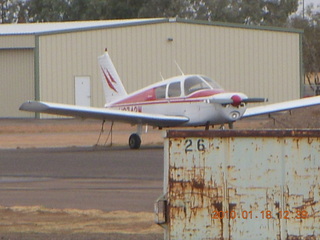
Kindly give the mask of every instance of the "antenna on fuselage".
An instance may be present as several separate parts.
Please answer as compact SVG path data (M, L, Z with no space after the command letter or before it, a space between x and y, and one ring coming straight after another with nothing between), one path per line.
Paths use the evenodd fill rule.
M183 76L184 75L186 75L184 73L177 62L176 61L175 59L175 63L177 67Z
M165 80L161 72L159 72L160 76L163 82Z

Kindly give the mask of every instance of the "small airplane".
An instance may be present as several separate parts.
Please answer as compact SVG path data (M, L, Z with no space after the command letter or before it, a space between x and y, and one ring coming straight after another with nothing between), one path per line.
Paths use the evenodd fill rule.
M127 93L115 68L107 51L103 55L98 58L102 79L106 102L104 108L88 107L64 104L36 101L27 101L20 106L20 110L26 111L95 119L124 122L134 124L138 126L137 132L132 134L129 139L129 145L131 149L140 149L142 128L143 125L149 125L160 129L174 127L203 126L208 130L210 126L228 124L231 129L234 122L240 119L248 117L293 109L308 106L316 105L320 104L320 96L301 99L255 107L247 108L247 103L266 102L267 98L250 98L245 94L238 92L230 92L226 91L217 83L208 77L201 75L183 75L174 77L154 84L130 94Z

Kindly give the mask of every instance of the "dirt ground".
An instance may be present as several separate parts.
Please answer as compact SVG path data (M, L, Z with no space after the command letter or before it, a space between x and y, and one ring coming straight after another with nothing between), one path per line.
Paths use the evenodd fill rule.
M158 239L163 239L162 229L153 222L154 213L144 212L135 213L123 211L105 212L98 210L56 209L50 209L40 206L20 206L10 207L0 206L0 240L41 239ZM110 144L110 138L105 144L111 124L105 123L103 135L99 138L99 134L101 127L101 121L70 119L40 120L27 119L0 119L0 149L60 147L106 145ZM272 118L261 117L241 120L234 125L235 129L302 128L315 128L320 129L320 106L305 108L271 116ZM113 145L127 145L128 135L137 128L124 124L115 124L112 137ZM148 134L143 135L142 145L158 145L163 143L162 132L149 127Z
M0 149L17 148L33 148L56 147L91 146L110 146L112 137L112 146L119 146L127 145L128 139L131 133L136 131L136 127L128 124L114 124L112 132L110 135L111 123L106 122L103 127L103 132L101 132L103 122L95 120L65 119L57 119L53 120L45 119L41 120L37 119L0 119ZM145 134L145 128L142 137L143 145L155 145L163 142L161 131L156 130L152 128L147 128L147 134Z
M104 125L103 132L99 138L102 124L101 121L93 120L65 119L57 119L51 120L45 119L41 120L37 119L0 119L0 149L15 148L32 148L55 147L88 146L92 146L96 145L103 146L108 146L111 142L111 137L113 146L127 145L129 134L136 131L136 127L128 124L116 123L113 127L112 136L108 137L111 123L107 122ZM244 119L235 123L234 126L235 129L279 129L287 128L291 129L300 128L304 129L309 128L320 128L320 106L315 106L295 110L288 112L273 114L270 117L266 116ZM150 127L142 131L145 133L147 130L147 134L142 135L142 145L153 145L162 144L164 132Z

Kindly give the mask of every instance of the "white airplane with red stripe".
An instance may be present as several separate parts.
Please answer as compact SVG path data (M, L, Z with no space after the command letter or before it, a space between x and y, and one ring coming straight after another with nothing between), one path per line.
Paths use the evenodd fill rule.
M242 118L282 111L308 106L320 104L320 97L312 97L290 101L266 105L258 107L247 108L247 103L264 102L268 100L264 98L250 98L245 94L238 92L230 92L226 91L213 80L203 75L183 75L174 77L154 84L130 94L127 93L115 68L107 51L103 55L98 58L106 101L104 108L88 107L37 101L27 101L20 106L20 110L61 115L105 120L116 122L125 122L138 125L138 129L137 133L132 134L129 139L129 146L133 149L139 149L141 142L141 125L148 125L160 128L198 126L203 126L207 129L212 125L219 125L228 124L231 129L234 122Z

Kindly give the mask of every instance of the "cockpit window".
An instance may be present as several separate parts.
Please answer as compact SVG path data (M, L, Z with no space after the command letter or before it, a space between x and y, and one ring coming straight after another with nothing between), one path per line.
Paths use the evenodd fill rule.
M169 86L168 91L168 97L180 97L181 95L181 91L180 82L173 82L175 83L171 83Z
M160 86L156 88L155 89L155 93L156 99L161 99L165 98L166 94L166 85L162 85L164 86Z
M205 76L201 76L201 78L202 78L214 89L222 89L222 87L216 82L209 78Z
M211 89L210 85L205 81L199 77L197 76L193 76L188 78L187 78L184 83L184 88L185 94L186 96L194 92L205 89Z

